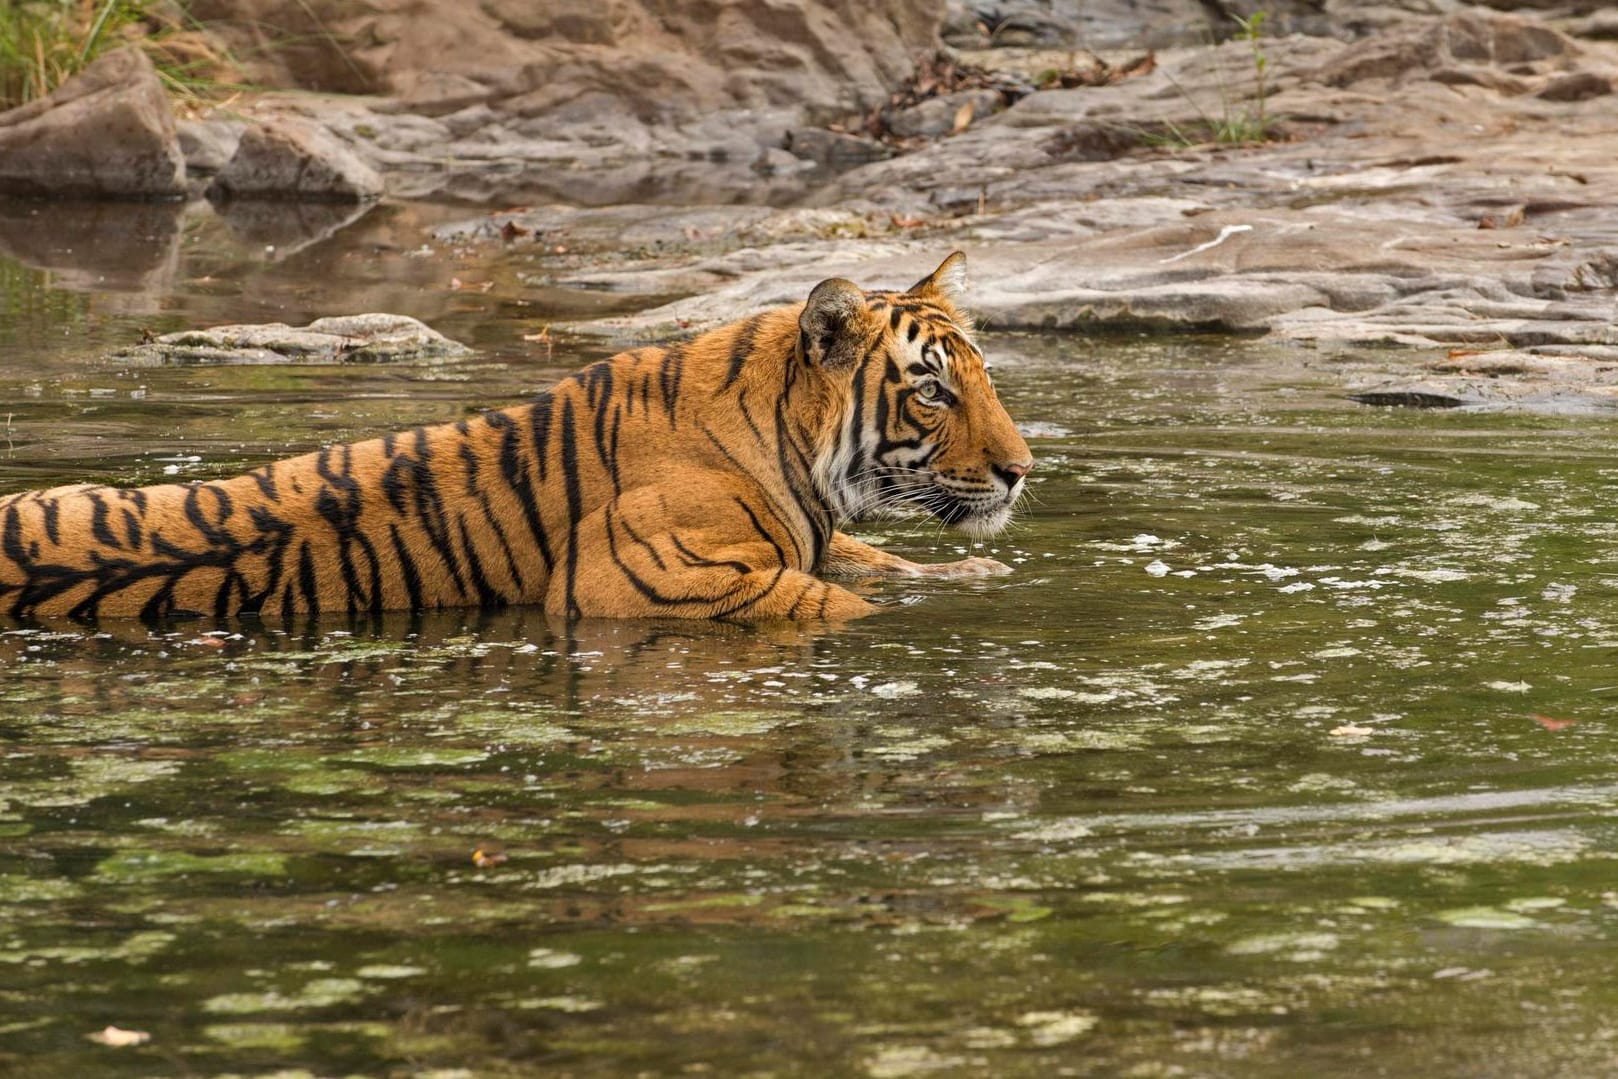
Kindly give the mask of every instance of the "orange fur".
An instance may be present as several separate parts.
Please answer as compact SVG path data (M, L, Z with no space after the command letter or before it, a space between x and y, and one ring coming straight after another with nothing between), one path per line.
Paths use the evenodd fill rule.
M0 497L0 608L15 616L264 616L529 603L566 616L666 616L744 620L852 618L872 612L873 604L816 574L974 574L1006 571L986 558L926 567L879 552L834 530L843 519L874 509L911 506L982 535L1003 525L1031 463L1028 448L997 401L964 320L953 305L965 261L957 253L909 292L863 292L844 280L822 282L803 305L769 311L679 344L630 351L582 369L530 403L277 462L236 478L126 490L83 485Z

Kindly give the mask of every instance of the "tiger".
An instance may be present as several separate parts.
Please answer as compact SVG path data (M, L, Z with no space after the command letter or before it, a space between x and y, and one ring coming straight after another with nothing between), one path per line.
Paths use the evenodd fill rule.
M883 606L828 578L965 577L1009 574L1008 566L986 556L922 565L856 540L840 526L877 512L913 512L982 538L1007 524L1034 463L1028 446L996 396L969 321L956 304L966 286L965 255L957 251L907 291L866 291L843 277L823 280L797 305L767 310L681 342L637 348L584 367L526 403L277 461L233 478L129 488L81 484L0 497L0 611L18 619L305 617L530 604L567 619L669 617L753 623L779 620L840 622L867 616Z

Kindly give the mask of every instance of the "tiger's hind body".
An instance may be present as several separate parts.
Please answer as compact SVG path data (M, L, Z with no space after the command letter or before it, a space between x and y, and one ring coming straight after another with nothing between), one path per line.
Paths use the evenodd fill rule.
M960 282L959 255L907 293L865 293L837 278L821 284L803 306L772 310L669 347L634 350L586 367L529 403L359 443L332 446L228 479L127 489L83 485L0 497L0 609L15 617L262 617L536 603L565 616L666 616L739 619L844 619L870 613L873 604L817 575L1004 572L987 558L924 567L868 547L835 530L841 521L869 509L906 503L979 533L1003 525L1029 465L1027 448L996 399L950 295Z

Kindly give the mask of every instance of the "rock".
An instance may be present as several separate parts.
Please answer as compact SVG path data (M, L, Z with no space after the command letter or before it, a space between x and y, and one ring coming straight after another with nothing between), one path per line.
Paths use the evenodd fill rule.
M859 0L706 0L694 5L638 0L554 0L540 5L524 0L342 0L190 0L186 11L243 63L245 80L263 86L395 95L394 100L299 101L336 132L328 114L369 113L361 122L379 134L349 139L363 159L389 176L390 191L405 197L484 202L759 199L786 201L800 196L808 183L783 165L762 173L752 167L768 149L782 147L790 130L876 109L913 69L916 56L936 49L941 0L902 0L875 6ZM379 119L385 111L396 120L443 120L439 138L425 139ZM879 151L826 144L815 150L823 160L866 160Z
M404 360L452 358L468 354L470 349L445 337L413 318L386 313L321 318L303 328L293 328L282 324L234 325L162 335L149 343L118 351L116 358L135 365L383 363Z
M799 158L787 150L779 147L766 147L755 160L753 169L761 175L768 176L790 176L807 169L815 167L815 162L804 158Z
M1511 410L1565 414L1611 413L1618 405L1618 347L1591 345L1577 348L1555 346L1527 349L1451 350L1442 357L1417 363L1415 372L1395 374L1374 371L1349 376L1347 397L1366 405L1417 408L1465 407L1492 411Z
M483 83L459 74L428 71L416 76L410 86L393 104L398 110L422 116L439 117L467 108L485 103L493 94L493 90Z
M242 135L236 153L216 177L208 192L210 197L225 198L241 197L306 199L316 201L358 202L380 197L385 187L381 176L324 127L287 117L278 117L252 125Z
M1114 159L1139 148L1158 133L1156 124L1148 126L1104 121L1085 121L1062 128L1049 137L1043 148L1052 161L1104 161Z
M453 139L464 138L477 132L496 128L502 119L501 115L485 104L476 104L442 117L440 121Z
M990 116L1000 108L1001 98L998 92L986 89L961 91L927 99L909 108L884 110L883 121L889 133L900 138L934 138L952 133L957 123L963 116L962 109L969 109L964 115L966 122L961 128Z
M1588 71L1583 71L1558 76L1550 80L1537 94L1540 99L1561 102L1578 102L1613 94L1613 80L1608 76Z
M181 120L176 124L179 145L184 156L188 177L210 176L216 174L227 165L236 152L245 125L238 121L216 119Z
M1469 68L1530 65L1538 61L1569 58L1578 52L1578 46L1563 33L1518 16L1468 10L1442 19L1414 21L1350 48L1320 69L1316 79L1328 86L1343 87L1374 79L1401 81L1444 73L1444 81L1461 82L1455 72ZM1488 78L1473 78L1487 86Z
M954 47L1118 49L1201 45L1231 37L1239 27L1232 15L1250 16L1263 9L1267 33L1327 33L1333 23L1320 0L1265 0L1258 2L1191 0L949 0L945 5L944 40Z
M797 128L788 134L786 148L795 156L829 168L842 168L892 157L895 151L874 139L818 128Z
M1593 12L1586 16L1564 21L1561 28L1572 36L1599 40L1618 41L1618 11L1607 10Z
M597 109L611 102L645 123L692 116L713 110L789 104L831 110L875 107L904 75L915 52L936 44L940 0L901 0L875 5L858 0L709 0L695 4L576 0L481 0L473 5L461 0L346 0L342 4L307 0L190 0L187 14L226 42L253 84L351 93L416 95L446 112L481 99L532 115L588 99Z
M103 55L46 97L0 114L0 194L31 196L152 199L177 198L185 194L185 168L169 103L150 60L133 46Z

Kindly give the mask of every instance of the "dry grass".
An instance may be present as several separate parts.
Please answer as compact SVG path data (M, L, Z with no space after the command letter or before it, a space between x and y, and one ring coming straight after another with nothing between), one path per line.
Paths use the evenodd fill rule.
M235 70L234 60L197 27L180 0L7 0L0 18L0 108L9 108L45 96L103 53L133 43L147 51L167 87L182 98L194 98L227 87Z

